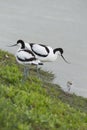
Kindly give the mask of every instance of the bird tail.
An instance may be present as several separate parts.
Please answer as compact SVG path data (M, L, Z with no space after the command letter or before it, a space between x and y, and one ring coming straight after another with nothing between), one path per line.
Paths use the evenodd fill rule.
M43 65L42 61L41 63L40 61L39 65Z
M36 60L38 65L43 65L43 64L40 60Z
M43 65L43 64L40 60L36 59L35 62L34 60L32 64L37 65Z

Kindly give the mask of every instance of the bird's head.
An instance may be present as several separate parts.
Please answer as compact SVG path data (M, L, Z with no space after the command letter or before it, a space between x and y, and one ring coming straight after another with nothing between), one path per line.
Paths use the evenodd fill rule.
M24 49L25 48L25 44L23 40L18 40L17 43L10 46L8 47L11 47L19 45L21 49Z
M65 62L69 64L69 62L65 59L63 55L64 51L62 48L58 48L54 49L54 54L57 54L62 57Z
M55 50L55 54L56 52L59 56L63 55L63 51L64 52L62 48L56 48Z

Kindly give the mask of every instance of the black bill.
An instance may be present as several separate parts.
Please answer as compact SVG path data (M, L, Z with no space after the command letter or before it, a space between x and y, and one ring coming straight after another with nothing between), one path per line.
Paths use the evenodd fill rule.
M61 55L61 56L66 63L70 64L70 62L69 62L65 59L63 55Z
M17 46L17 44L12 45L8 46L9 47Z

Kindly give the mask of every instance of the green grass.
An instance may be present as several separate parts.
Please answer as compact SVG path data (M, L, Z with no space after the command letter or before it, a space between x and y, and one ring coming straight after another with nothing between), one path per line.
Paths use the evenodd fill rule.
M1 51L0 49L0 130L87 130L87 99L80 97L76 96L75 94L71 95L66 93L61 90L60 86L50 83L51 82L53 78L53 74L40 70L40 75L41 73L42 80L39 79L36 75L36 69L33 67L31 68L30 75L26 81L22 83L23 71L23 66L18 65L15 60L15 57L7 52ZM47 78L49 82L46 81L46 77Z

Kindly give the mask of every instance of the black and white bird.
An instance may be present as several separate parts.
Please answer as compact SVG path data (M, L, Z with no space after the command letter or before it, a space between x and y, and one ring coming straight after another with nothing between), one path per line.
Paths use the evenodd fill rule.
M24 49L24 47L32 51L37 59L43 62L51 62L56 60L58 56L58 55L62 57L66 63L70 63L64 58L63 54L64 52L62 48L57 48L53 49L52 47L41 44L33 43L27 43L22 40L18 40L17 43L18 44L19 42L22 46Z
M24 42L21 41L23 40L18 40L16 44L10 46L10 47L15 46L19 44L20 46L15 55L16 57L16 59L19 64L23 64L25 66L24 69L24 77L26 78L28 74L29 70L28 72L29 68L28 65L30 64L38 66L39 65L43 65L43 63L35 57L34 53L30 50L28 49L26 49Z

